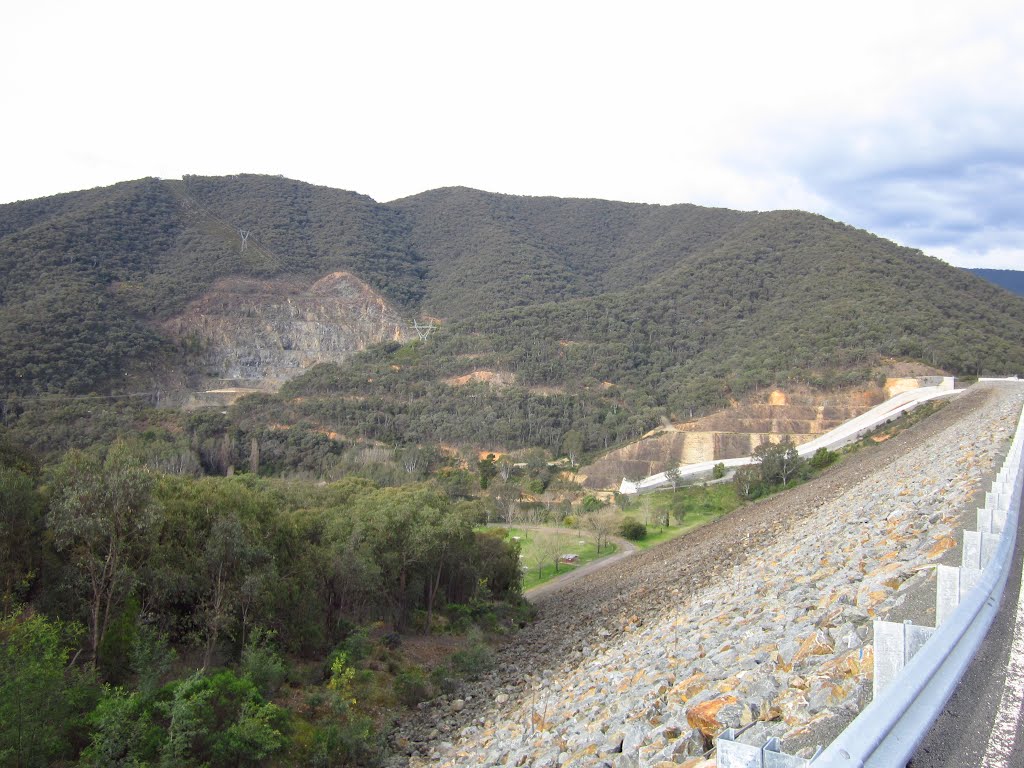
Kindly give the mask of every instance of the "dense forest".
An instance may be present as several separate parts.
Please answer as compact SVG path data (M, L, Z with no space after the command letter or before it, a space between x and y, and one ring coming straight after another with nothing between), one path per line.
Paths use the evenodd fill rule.
M29 453L5 441L0 446L0 765L41 766L77 759L81 765L226 766L276 764L321 766L372 763L380 754L381 710L414 703L484 669L488 650L479 640L428 675L399 651L402 635L443 631L465 632L477 624L493 632L524 619L518 545L497 533L477 530L485 515L483 504L448 494L437 482L412 481L384 487L354 475L329 485L271 481L254 476L206 477L135 440L118 440L104 450L72 451L45 468Z

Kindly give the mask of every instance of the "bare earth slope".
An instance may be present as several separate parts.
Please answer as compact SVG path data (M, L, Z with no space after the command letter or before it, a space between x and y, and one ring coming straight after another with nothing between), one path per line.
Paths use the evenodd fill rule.
M931 565L956 543L952 528L1002 450L1021 405L1020 388L975 387L925 421L877 447L862 450L814 482L744 508L688 536L631 557L537 600L540 618L503 648L494 672L462 695L467 705L457 713L446 698L431 703L405 723L396 738L399 752L444 764L633 765L638 755L677 760L701 750L722 726L765 719L760 730L783 736L786 748L807 744L852 718L870 682L870 618L886 613L904 601L903 590L927 577Z

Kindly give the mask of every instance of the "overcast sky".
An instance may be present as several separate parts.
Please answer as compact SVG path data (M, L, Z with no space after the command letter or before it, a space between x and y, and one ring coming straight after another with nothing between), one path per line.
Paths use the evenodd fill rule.
M495 192L663 203L687 202L749 210L797 208L819 212L961 265L1024 269L1024 5L1002 1L772 2L443 2L279 2L36 0L8 3L3 12L0 203L145 177L189 174L270 173L359 192L383 202L442 186L463 185Z

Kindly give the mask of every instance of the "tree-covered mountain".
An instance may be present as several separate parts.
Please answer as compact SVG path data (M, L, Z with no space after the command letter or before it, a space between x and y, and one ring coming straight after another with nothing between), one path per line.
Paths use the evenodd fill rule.
M320 276L339 270L352 272L399 304L416 305L422 289L422 273L414 255L406 249L406 224L399 214L363 196L274 177L242 176L218 178L186 177L180 181L144 179L95 190L0 206L0 270L7 276L0 289L0 391L30 393L48 391L79 393L114 386L128 378L130 387L146 386L171 364L179 351L157 326L207 290L216 279L226 277L305 277L311 285ZM241 232L251 232L243 246Z
M968 271L990 282L1000 286L1020 296L1024 296L1024 271L1016 270L975 268Z
M343 368L318 368L288 383L282 394L298 397L290 417L314 420L336 431L390 441L436 439L506 446L540 445L557 451L559 437L571 429L582 431L587 450L638 437L664 419L675 420L719 406L752 389L796 382L824 388L861 383L878 374L883 359L914 359L960 374L1024 370L1024 305L998 289L939 261L821 217L799 212L752 214L715 241L652 278L595 296L502 309L496 297L493 311L476 313L443 326L426 344L367 353ZM481 384L453 387L440 382L470 376L475 370L506 373L504 390ZM471 285L455 285L452 290L466 290L465 304L481 294Z
M1024 372L1024 301L960 269L827 218L797 211L741 212L684 205L665 206L501 195L460 188L435 190L384 205L356 194L274 177L245 175L219 178L149 179L0 207L0 267L8 277L0 287L0 389L6 394L141 390L188 365L189 344L203 346L203 339L171 339L165 323L199 300L223 302L224 288L210 294L214 281L238 277L259 279L262 293L272 292L279 278L293 290L340 270L355 275L408 317L433 317L441 325L425 342L381 344L340 364L315 367L289 383L279 396L260 397L258 409L243 401L233 412L238 425L302 423L310 429L391 443L445 442L510 448L534 445L557 450L565 433L576 430L589 450L638 436L661 420L681 418L722 404L754 388L797 382L823 387L864 382L891 359L918 360L960 375Z

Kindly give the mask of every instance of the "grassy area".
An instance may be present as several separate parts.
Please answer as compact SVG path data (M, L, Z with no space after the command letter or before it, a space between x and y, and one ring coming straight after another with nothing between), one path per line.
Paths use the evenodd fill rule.
M524 528L510 528L509 537L519 537L522 552L523 576L523 587L524 591L570 571L586 563L612 554L616 549L614 544L603 546L599 555L592 536L588 533L566 528L561 530ZM556 571L553 557L544 555L545 549L563 554L576 554L579 559L575 564L559 563ZM548 541L552 542L551 547L547 546Z
M644 540L633 542L638 548L645 549L667 540L677 537L729 513L741 504L734 487L731 483L710 485L681 487L675 491L658 491L627 502L623 516L630 516L646 524L648 533ZM661 524L666 518L670 521L670 526Z

